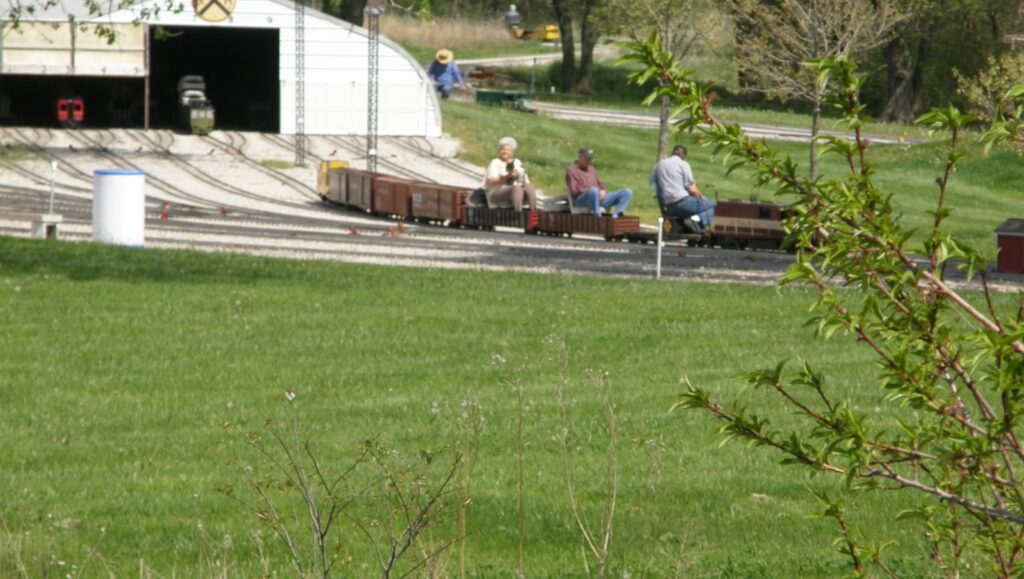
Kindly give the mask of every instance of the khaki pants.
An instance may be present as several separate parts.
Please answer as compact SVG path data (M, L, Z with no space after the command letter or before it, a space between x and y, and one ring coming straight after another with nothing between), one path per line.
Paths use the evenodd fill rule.
M499 207L511 204L513 208L518 211L523 208L525 196L531 209L536 209L536 194L532 184L516 183L512 185L504 185L496 188L487 194L488 207Z

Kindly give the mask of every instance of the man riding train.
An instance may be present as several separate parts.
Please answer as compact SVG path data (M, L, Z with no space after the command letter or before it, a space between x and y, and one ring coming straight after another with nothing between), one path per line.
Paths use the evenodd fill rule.
M683 227L692 233L708 233L711 227L715 209L715 203L700 192L694 179L692 169L687 160L687 149L681 145L677 145L670 156L658 162L651 173L649 181L654 189L664 216L669 217L679 217Z

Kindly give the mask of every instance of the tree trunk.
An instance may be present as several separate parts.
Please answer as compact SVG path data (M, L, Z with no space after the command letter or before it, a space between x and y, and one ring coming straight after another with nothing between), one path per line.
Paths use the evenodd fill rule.
M581 53L579 75L578 81L576 87L576 92L587 93L591 93L590 81L593 68L593 56L597 39L597 28L594 24L591 17L595 0L586 0L581 17Z
M882 118L889 121L903 123L911 123L914 119L914 108L916 97L915 77L920 80L919 62L915 62L913 48L904 35L898 35L884 47L882 52L886 62L886 68L889 92L888 100L882 114Z
M668 152L670 125L669 121L670 105L670 98L664 95L661 100L661 105L659 129L659 137L657 159L659 161L667 156Z
M562 50L562 64L560 81L561 85L560 89L564 93L572 92L575 87L575 56L572 21L572 17L566 0L552 0L552 5L557 18L561 40Z

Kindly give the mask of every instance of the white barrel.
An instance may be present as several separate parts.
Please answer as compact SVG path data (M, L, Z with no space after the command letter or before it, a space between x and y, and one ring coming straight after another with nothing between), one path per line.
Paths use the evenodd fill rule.
M145 173L137 170L96 170L94 173L93 224L93 240L102 243L135 247L144 247L145 206Z

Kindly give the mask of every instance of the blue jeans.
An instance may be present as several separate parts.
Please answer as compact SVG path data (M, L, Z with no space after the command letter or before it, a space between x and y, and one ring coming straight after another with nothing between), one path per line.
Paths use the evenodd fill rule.
M686 218L696 215L700 218L700 230L706 230L711 226L714 215L715 203L710 199L706 197L697 197L689 195L680 202L665 208L666 215L681 217Z
M578 207L587 207L591 209L595 215L601 216L601 208L608 209L615 205L616 209L615 216L620 216L624 214L632 198L632 191L626 188L611 193L607 193L604 200L600 200L600 190L596 187L592 187L575 198L574 205Z
M435 86L436 91L439 93L442 99L448 99L453 89L453 83L442 83L438 82Z

